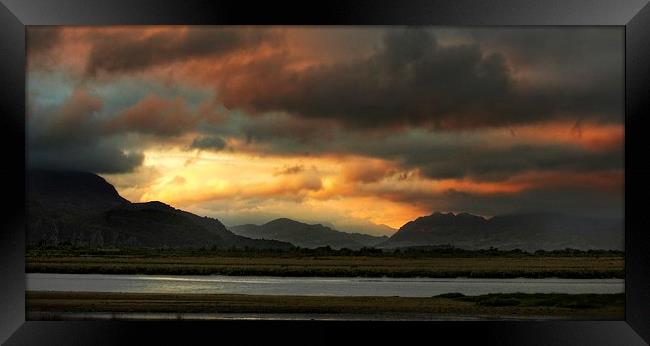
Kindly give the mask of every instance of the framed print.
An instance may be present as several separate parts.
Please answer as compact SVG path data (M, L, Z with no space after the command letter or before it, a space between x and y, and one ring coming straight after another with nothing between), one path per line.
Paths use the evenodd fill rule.
M406 3L342 1L304 5L234 2L13 1L2 0L3 144L8 154L3 175L7 190L2 244L2 320L0 338L8 344L111 344L204 341L236 337L258 342L273 336L302 343L334 343L342 338L362 342L449 337L459 341L502 344L641 345L650 341L648 264L645 201L648 170L645 152L650 12L646 2L418 1Z

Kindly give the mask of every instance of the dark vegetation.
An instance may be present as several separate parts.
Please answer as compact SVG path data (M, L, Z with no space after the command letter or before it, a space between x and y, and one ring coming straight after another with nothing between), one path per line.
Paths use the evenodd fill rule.
M199 248L142 247L138 248L130 247L123 248L113 247L106 248L98 247L78 246L68 242L57 246L45 245L29 245L25 254L29 257L49 257L85 255L100 256L135 256L158 257L193 256L260 257L286 257L329 256L342 257L351 256L405 258L443 258L447 257L460 258L487 257L585 257L623 257L625 252L616 250L585 250L571 249L527 252L519 249L509 250L501 250L494 248L475 250L460 249L449 246L426 246L401 248L389 250L366 247L354 250L345 248L339 249L333 249L329 246L314 248L304 248L296 247L280 249L241 247L220 248L216 246Z
M147 274L188 275L219 275L363 277L437 277L508 278L518 277L539 278L549 277L572 278L624 278L624 260L621 253L607 251L571 251L547 253L528 253L516 251L501 252L495 249L483 251L412 249L396 252L385 252L376 249L346 250L335 250L327 248L313 249L269 250L249 249L116 249L30 247L26 254L26 272L61 273Z
M454 299L455 300L474 303L480 306L487 306L498 307L507 306L530 307L554 307L574 309L594 309L625 305L625 296L623 293L619 294L559 294L555 293L547 294L504 293L475 296L466 296L460 293L446 293L435 297Z
M205 294L161 294L127 293L63 292L28 292L26 294L26 307L29 316L37 312L48 312L50 317L56 318L56 312L135 312L148 313L161 312L184 313L200 312L205 313L314 313L389 314L396 317L399 313L447 315L458 315L493 318L533 318L541 316L560 318L620 320L624 318L624 294L583 294L573 295L551 294L496 294L466 297L458 294L450 294L426 298L394 297L275 296L269 295Z

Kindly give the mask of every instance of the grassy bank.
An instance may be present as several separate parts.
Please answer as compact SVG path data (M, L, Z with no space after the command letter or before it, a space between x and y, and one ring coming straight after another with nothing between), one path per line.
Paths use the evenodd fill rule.
M119 255L80 255L74 256L32 255L28 254L26 258L26 271L45 273L95 273L110 274L207 275L211 274L230 275L354 277L431 277L448 278L453 277L498 278L526 277L531 278L557 277L564 278L624 278L624 258L620 256L576 257L538 256L514 257L462 257L458 258L442 257L422 258L367 256L315 256L269 257L213 256L201 255L189 256Z
M297 296L243 295L225 294L146 294L124 293L60 292L26 292L26 307L28 312L68 312L179 313L283 313L338 314L423 314L481 316L486 317L514 317L549 316L561 318L617 320L624 319L624 294L599 295L595 294L570 295L566 294L494 294L468 297L458 294L449 294L425 298L387 297L343 297Z
M363 248L355 250L347 249L333 249L329 247L308 248L274 249L232 248L227 249L219 248L116 248L88 247L67 245L53 246L39 246L29 245L25 254L30 257L66 257L89 256L125 256L148 257L190 257L194 256L213 257L271 257L294 258L320 256L337 257L430 258L482 258L491 257L506 258L537 257L623 257L625 252L614 250L581 250L568 248L561 250L525 252L519 249L505 250L494 248L472 250L457 248L449 246L438 247L434 246L423 246L394 249Z

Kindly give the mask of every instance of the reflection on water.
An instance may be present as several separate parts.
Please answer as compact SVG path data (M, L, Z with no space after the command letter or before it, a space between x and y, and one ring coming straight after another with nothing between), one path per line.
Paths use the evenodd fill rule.
M80 313L58 312L48 312L28 311L27 320L145 320L200 320L204 321L215 320L334 320L357 320L362 321L366 320L407 321L419 320L434 321L465 321L488 320L547 320L570 319L572 317L550 316L515 316L507 315L473 316L448 314L440 315L424 313L356 314L334 314L284 313L158 313L126 313L104 312L84 312Z
M585 293L624 293L624 279L568 279L550 278L540 279L518 278L514 279L432 278L341 278L236 276L178 276L156 275L115 275L93 274L55 274L27 273L26 289L33 291L78 291L101 292L156 293L177 293L283 295L365 296L382 296L427 297L445 293L458 292L467 295L478 295L492 293L568 293L572 294Z

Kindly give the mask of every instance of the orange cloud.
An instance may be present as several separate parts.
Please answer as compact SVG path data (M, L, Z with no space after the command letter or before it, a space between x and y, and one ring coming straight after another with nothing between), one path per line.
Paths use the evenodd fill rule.
M102 109L103 104L102 100L98 97L90 94L85 90L79 88L74 90L72 94L67 98L58 110L57 117L54 121L55 125L59 128L64 128L68 127L75 128L79 127L81 123L90 120L93 113L97 112Z
M485 182L475 181L468 179L443 179L435 182L436 189L439 191L449 190L453 190L476 194L511 194L520 192L530 187L529 183L523 182L511 182L509 181L496 183L492 182Z
M191 114L182 98L177 98L169 100L153 95L143 99L133 106L124 111L111 120L106 128L111 132L120 131L130 132L129 131L145 133L164 136L177 135L181 134L190 129L196 124L198 118Z
M591 121L551 121L547 122L493 129L484 131L487 138L492 138L494 145L511 145L515 143L548 144L563 144L575 146L594 151L622 150L624 141L624 125L616 123L599 123Z
M342 168L341 175L343 179L349 182L354 182L369 183L378 181L387 176L388 174L396 172L396 168L395 164L382 159L358 158L350 158L348 162L345 163Z
M542 172L527 172L513 177L508 181L521 184L530 189L537 188L537 189L550 188L564 188L595 189L607 191L622 191L624 183L624 171L622 170L614 170L590 172L560 172L556 171Z

